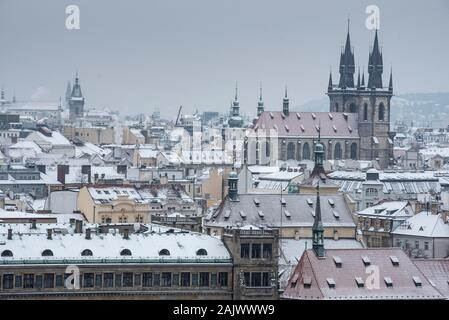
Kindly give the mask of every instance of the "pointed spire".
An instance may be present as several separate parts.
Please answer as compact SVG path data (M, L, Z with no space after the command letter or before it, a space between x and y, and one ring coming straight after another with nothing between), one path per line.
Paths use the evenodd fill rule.
M389 86L389 91L392 92L393 92L393 81L392 70L392 66L391 69L390 73Z
M357 89L360 89L361 88L360 75L360 66L358 69L357 85Z
M262 82L260 82L260 94L259 101L263 101L262 92Z
M327 90L330 91L332 90L332 66L331 69L329 72L329 83L327 85Z
M382 88L382 83L383 63L383 59L382 55L380 51L378 36L378 32L376 28L374 41L372 49L370 53L368 70L369 76L368 83L368 87L372 89L377 88Z
M313 236L313 243L312 247L317 257L321 258L325 257L324 242L324 229L321 216L320 197L319 181L318 180L317 189L316 203L315 210L314 223L312 228Z
M349 23L350 20L348 18L348 27L346 41L345 45L340 58L340 67L339 69L340 75L339 88L354 88L354 82L355 64L354 53L351 46L350 36Z
M238 84L236 80L235 89L235 101L238 101Z
M262 93L262 81L260 84L260 95L258 103L257 112L257 116L260 116L264 111L264 105Z
M284 95L285 99L288 99L288 89L286 84L285 89L285 97Z
M289 114L289 101L288 97L287 84L285 87L285 93L283 101L283 114L286 116L290 115Z
M365 81L364 72L364 68L362 68L362 79L361 86L364 87L365 87Z

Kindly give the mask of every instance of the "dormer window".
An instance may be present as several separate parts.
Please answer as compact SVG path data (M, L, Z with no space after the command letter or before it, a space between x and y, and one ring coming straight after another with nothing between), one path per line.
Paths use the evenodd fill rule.
M341 268L342 266L342 259L338 256L333 256L333 259L335 264L337 268Z

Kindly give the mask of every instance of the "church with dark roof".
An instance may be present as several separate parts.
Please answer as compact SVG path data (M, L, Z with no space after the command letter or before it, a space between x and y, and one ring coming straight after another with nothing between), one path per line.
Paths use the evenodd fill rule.
M390 74L388 86L383 87L383 56L379 43L379 39L377 29L375 34L374 41L369 53L367 82L365 82L365 71L358 68L357 81L355 81L355 64L354 51L350 40L349 23L345 46L340 55L339 76L339 84L334 84L331 71L329 78L327 94L330 100L330 107L329 112L298 112L290 111L287 90L283 99L282 111L264 111L262 97L258 103L257 110L258 116L248 137L247 148L247 164L272 164L277 160L314 160L313 150L320 132L323 149L324 159L342 160L346 159L361 160L376 160L381 168L387 168L393 164L393 141L394 133L390 131L390 101L393 94L393 86L392 71Z

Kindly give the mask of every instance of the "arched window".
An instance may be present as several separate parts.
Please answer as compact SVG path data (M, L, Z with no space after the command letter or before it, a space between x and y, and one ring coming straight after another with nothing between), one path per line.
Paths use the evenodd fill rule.
M294 142L289 142L287 148L287 160L291 159L295 159L295 146Z
M132 254L130 250L128 249L123 249L120 253L121 256L131 256Z
M53 256L53 252L51 250L47 249L42 252L42 256Z
M350 113L357 113L357 107L355 103L351 103L350 106Z
M335 103L335 112L339 112L339 104L337 103Z
M303 159L308 160L310 160L310 148L308 143L306 143L308 142L304 143L303 148Z
M363 120L366 121L368 120L368 107L367 103L364 104L363 115Z
M196 254L200 256L204 256L208 254L206 250L202 248L200 250L199 248L196 252Z
M299 140L296 148L296 160L299 161L301 160L301 146Z
M342 158L342 150L341 145L339 142L335 144L334 151L334 159L337 160L341 160Z
M1 254L1 257L13 257L13 255L12 251L8 250L4 250Z
M159 251L159 255L162 256L168 256L170 255L170 251L167 249L163 249Z
M326 160L326 147L324 143L322 143L323 151L323 160Z
M385 108L383 103L380 103L379 107L379 111L378 116L379 121L384 121L385 113Z
M93 256L93 252L89 249L85 249L81 252L81 256Z
M351 145L350 150L350 158L353 160L357 160L357 145L354 141Z

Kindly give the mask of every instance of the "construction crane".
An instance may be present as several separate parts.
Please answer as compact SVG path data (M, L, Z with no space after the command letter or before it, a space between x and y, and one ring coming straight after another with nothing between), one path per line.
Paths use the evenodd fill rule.
M179 108L175 124L175 126L177 126L180 116L182 108L182 104Z

